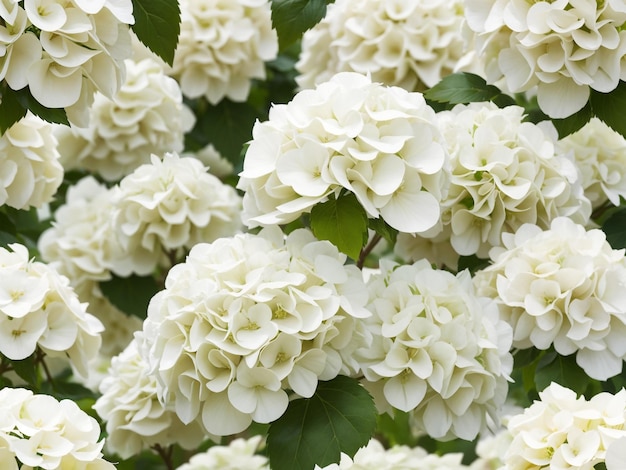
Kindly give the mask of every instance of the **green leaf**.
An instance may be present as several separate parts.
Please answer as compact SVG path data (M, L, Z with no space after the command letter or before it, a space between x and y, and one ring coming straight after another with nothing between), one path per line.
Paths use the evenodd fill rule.
M558 132L559 138L561 139L579 130L593 117L593 113L591 103L588 102L583 109L568 117L563 119L551 119Z
M38 377L37 364L35 360L35 353L27 358L20 360L9 360L15 373L21 378L26 381L29 385L33 386L38 383Z
M180 8L177 0L132 0L133 8L133 15L135 19L132 29L140 41L152 51L170 65L172 65L180 31L180 25L181 19Z
M125 278L114 276L111 280L100 283L100 287L104 295L108 298L110 302L120 310L130 315L145 319L147 315L147 307L150 300L160 289L155 279L149 276L144 277L134 275Z
M22 105L18 99L17 92L11 89L7 86L4 86L0 95L0 135L7 131L10 127L21 119L26 115L27 109Z
M323 0L272 0L271 8L272 10L272 23L278 34L279 42L279 46L281 50L298 40L304 32L312 27L316 24L325 16L327 5L333 1Z
M488 101L497 101L498 106L503 106L515 104L513 98L503 94L500 89L492 85L488 85L482 77L474 74L462 72L449 75L445 77L435 86L424 92L424 96L428 100L443 103L455 104Z
M339 461L341 452L353 456L356 451L367 443L375 431L377 420L377 414L372 397L355 379L339 376L329 382L319 382L316 393L309 399L298 399L290 402L289 407L282 417L270 425L267 441L270 465L273 470L312 470L316 464L322 467Z
M17 98L23 107L29 110L42 119L48 122L70 126L65 109L61 108L47 108L40 103L33 97L28 88L25 88L17 92Z
M356 260L368 238L368 219L365 211L358 201L355 195L351 193L345 193L336 199L331 197L328 201L315 205L310 213L310 222L313 233L320 240L329 240L341 251Z
M571 389L575 391L579 394L584 394L592 380L585 373L576 362L575 355L565 356L558 355L555 351L548 351L539 361L535 373L535 383L537 391L542 391L552 382L556 382L563 386Z
M369 219L369 228L379 235L388 242L390 246L394 246L396 243L398 231L390 226L380 217L376 219Z
M624 109L626 109L626 82L620 81L618 87L609 93L601 93L591 89L590 101L592 110L595 115L613 129L626 137L626 119L624 119Z
M603 221L602 230L605 232L607 240L613 249L619 249L626 248L626 207L621 207L613 212Z

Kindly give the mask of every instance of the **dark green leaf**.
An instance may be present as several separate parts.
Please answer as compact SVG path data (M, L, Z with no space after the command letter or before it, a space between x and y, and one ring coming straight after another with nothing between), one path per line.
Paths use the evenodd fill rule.
M309 399L299 399L291 401L287 410L283 416L270 425L268 437L268 450L271 469L276 470L312 470L316 464L322 467L339 461L341 452L353 456L356 451L367 443L375 431L377 414L373 400L367 391L355 379L339 376L329 382L319 382L316 393Z
M626 207L621 207L613 212L604 220L602 228L606 235L607 240L614 249L626 248Z
M524 367L530 364L538 358L543 352L533 347L530 348L515 350L513 354L514 364L515 369Z
M395 245L397 239L398 231L387 224L381 217L374 219L369 219L369 228L385 239L391 246Z
M576 362L575 358L575 354L568 356L562 356L553 351L549 351L540 359L535 372L535 383L537 391L541 391L551 384L551 382L556 382L563 386L571 389L575 391L579 394L584 394L592 380L585 373Z
M304 32L312 27L316 24L325 16L327 4L333 2L326 0L272 0L272 23L278 34L279 44L281 50L298 40Z
M583 109L568 117L563 119L551 119L556 128L561 139L581 129L593 116L591 104L588 102Z
M475 273L475 272L488 266L489 264L489 260L480 258L475 255L470 255L468 256L461 256L459 259L457 268L459 272L465 269L469 269L470 273Z
M20 102L17 97L17 93L6 85L2 90L0 97L0 134L2 134L26 115L27 109Z
M10 360L13 369L16 374L30 385L35 385L38 383L38 379L37 364L35 360L35 356L34 354L23 360Z
M477 75L463 72L449 75L445 77L435 86L424 92L425 98L431 101L454 104L465 103L488 101L497 101L498 106L503 106L515 104L513 98L503 94L500 89L492 85L488 85L484 79Z
M626 136L626 119L624 119L624 111L626 108L626 82L620 81L618 87L609 93L601 93L591 89L590 102L594 115L606 123L610 127L624 136Z
M132 0L135 22L132 29L140 41L152 51L170 65L172 65L180 31L180 24L181 20L179 4L177 0Z
M368 238L368 220L366 212L352 193L345 193L336 199L332 198L325 202L315 205L312 210L310 216L311 229L316 237L321 240L328 240L353 259L358 259L360 253Z
M61 108L48 108L39 103L31 94L28 88L25 88L17 92L17 98L23 107L29 110L34 114L38 116L45 121L65 125L69 125L69 123L65 109Z
M103 293L110 301L115 306L120 310L130 315L145 319L147 314L147 307L150 300L160 289L155 279L149 276L144 277L133 275L126 278L114 276L111 280L100 283L100 287Z

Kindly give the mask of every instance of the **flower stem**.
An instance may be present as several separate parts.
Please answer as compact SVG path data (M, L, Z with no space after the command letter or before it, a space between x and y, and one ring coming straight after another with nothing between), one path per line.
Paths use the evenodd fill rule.
M378 243L379 243L382 238L382 236L376 233L364 248L362 249L357 262L357 266L360 270L363 268L365 261L367 257Z
M173 451L174 449L172 445L171 445L166 448L161 447L159 444L157 444L151 447L161 458L164 462L167 469L170 470L174 470L175 468L173 461Z

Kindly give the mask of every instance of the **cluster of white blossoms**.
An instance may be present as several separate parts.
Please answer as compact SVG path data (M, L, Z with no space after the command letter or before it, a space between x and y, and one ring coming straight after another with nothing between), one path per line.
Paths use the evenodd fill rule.
M66 170L78 168L96 172L108 181L118 181L142 164L149 163L151 154L161 154L171 151L183 151L183 133L192 127L194 118L182 102L182 94L177 81L166 75L161 65L154 59L146 58L137 62L126 60L126 78L119 91L112 98L97 92L90 113L89 126L85 128L58 126L56 130L62 162Z
M134 23L132 2L128 0L50 0L25 0L21 2L11 0L3 1L0 10L0 81L4 81L13 90L28 88L33 97L46 108L64 108L71 123L82 126L87 125L89 108L96 90L111 98L122 84L125 70L123 61L132 53L129 25Z
M155 155L151 155L151 163L142 165L121 180L119 184L111 189L114 208L112 222L116 237L125 255L116 257L113 261L112 271L123 276L133 272L142 275L150 274L158 265L168 266L167 254L172 251L176 256L181 248L189 249L198 242L210 242L218 238L231 235L239 231L241 227L241 198L234 188L221 182L218 178L210 174L199 160L189 157L181 157L175 153L165 153L162 159Z
M222 446L218 445L210 448L205 452L194 455L189 462L181 466L176 470L204 470L208 469L215 470L270 470L267 457L260 455L255 455L261 445L262 437L257 435L247 439L239 438L232 441L227 445Z
M72 365L80 375L87 376L89 358L95 357L101 345L100 333L103 329L102 323L86 311L86 305L80 302L75 292L69 285L69 280L44 263L31 260L27 248L19 244L9 244L10 250L0 247L0 353L12 360L22 360L33 354L38 347L49 356L57 356L68 357Z
M566 157L555 153L556 136L551 135L550 129L524 121L524 109L517 106L498 108L495 104L486 102L455 106L452 110L438 113L440 127L448 147L451 163L451 176L449 192L442 202L442 222L453 248L460 255L476 255L486 258L491 247L500 245L503 232L514 232L525 223L532 223L547 228L552 220L559 216L568 216L580 223L587 223L591 213L591 203L585 196L575 163Z
M100 428L96 420L80 409L75 402L66 399L59 401L50 395L36 394L26 389L4 387L0 391L0 468L7 470L29 469L62 470L114 470L115 466L103 459L101 451L104 443L100 438Z
M544 350L553 345L556 352L564 356L576 353L576 361L589 377L603 381L620 373L626 356L626 298L623 293L626 282L626 260L623 250L613 250L606 240L604 232L598 229L588 230L565 217L555 219L546 231L533 224L525 224L514 234L503 234L504 247L494 248L490 255L493 264L475 274L474 280L478 293L496 299L501 315L514 329L513 347L523 349L533 347Z
M360 272L356 266L344 264L347 258L329 242L316 240L310 231L301 228L285 237L277 226L263 229L258 235L241 234L193 246L185 262L174 266L169 272L165 282L165 289L152 297L143 330L145 338L141 352L150 364L150 373L157 375L159 399L173 407L182 421L188 423L197 419L210 434L229 435L244 431L253 422L268 423L283 415L289 401L288 389L303 397L312 397L319 380L329 380L341 373L347 375L352 372L343 365L357 323L370 313L364 308L368 294Z
M244 191L244 222L251 226L289 223L313 207L346 189L354 194L370 218L381 218L394 228L407 233L422 233L437 227L440 221L440 203L448 181L447 156L443 139L437 127L435 114L419 92L411 93L399 87L386 87L358 73L344 72L310 90L299 91L289 104L272 106L268 121L255 123L252 139L246 153L238 188Z
M464 271L455 276L447 271L433 269L425 259L410 265L398 265L388 260L380 260L381 272L372 276L368 282L370 297L368 308L374 315L364 321L373 341L355 352L366 380L364 384L379 401L379 407L386 411L391 411L389 406L410 413L418 429L437 439L461 438L472 441L486 425L488 417L497 420L499 408L503 405L508 389L508 379L514 362L509 352L512 336L511 327L499 319L497 308L491 300L475 296L469 271Z
M622 389L615 395L606 392L600 393L587 400L582 396L578 398L575 392L554 382L539 394L540 400L536 401L521 414L511 417L507 427L512 437L512 441L504 456L505 468L524 470L537 469L565 470L574 468L584 470L592 470L597 464L605 462L607 451L615 443L622 445L619 439L626 437L626 390ZM623 462L613 470L623 469Z
M216 104L225 98L238 102L245 101L249 95L252 79L265 79L265 62L275 59L278 52L278 40L276 32L272 27L270 2L266 0L181 0L181 30L172 68L171 75L179 81L183 94L191 99L203 96L212 104Z
M455 70L464 54L465 42L462 36L463 0L421 0L408 2L371 0L338 0L328 6L326 16L303 35L300 58L295 67L300 74L295 80L301 88L310 88L331 78L335 73L351 71L370 75L373 81L404 88L409 91L421 91L438 83L440 79Z
M626 73L626 67L622 61L626 48L626 40L622 31L626 20L626 7L619 1L578 1L562 0L540 1L512 0L465 0L465 14L469 28L476 33L476 45L479 54L487 55L486 75L489 82L494 83L501 80L508 91L514 93L527 91L536 88L538 103L541 109L552 118L563 118L571 115L583 108L589 99L591 89L604 93L614 90Z
M5 204L16 209L27 209L31 207L42 207L45 203L50 202L63 180L64 170L59 160L60 156L57 150L57 142L52 131L52 125L29 113L9 128L0 137L0 206Z
M593 208L600 207L609 201L616 206L620 206L620 197L626 198L626 139L620 134L612 129L602 121L594 117L580 130L560 140L558 146L562 152L572 151L576 163L582 173L582 184L585 194L592 204Z
M125 459L138 454L143 450L158 444L164 448L175 442L186 449L194 449L206 438L205 434L200 426L194 422L184 425L172 410L168 410L158 401L156 377L148 374L148 364L139 353L137 344L139 340L135 337L122 353L113 358L107 377L100 383L100 390L102 394L93 407L101 418L106 422L107 438L106 449Z

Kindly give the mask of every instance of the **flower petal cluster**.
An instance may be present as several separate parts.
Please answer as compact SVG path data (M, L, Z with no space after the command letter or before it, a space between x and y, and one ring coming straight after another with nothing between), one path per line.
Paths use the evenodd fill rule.
M312 397L319 380L329 380L341 373L347 375L354 371L344 366L357 322L370 313L364 308L368 294L360 272L354 265L344 265L346 258L329 242L316 240L309 230L299 229L285 237L277 226L262 229L258 235L242 234L194 245L184 263L176 265L169 271L164 288L152 298L143 330L145 338L142 354L150 364L150 373L156 375L159 385L158 392L162 402L172 407L184 423L198 420L209 433L217 435L235 434L246 429L252 422L267 423L279 418L288 406L288 390L302 397Z
M620 206L620 197L626 198L626 139L620 134L612 129L602 121L594 117L583 128L559 141L558 146L562 152L572 152L576 163L582 175L582 183L585 193L594 208L600 207L608 201L616 206Z
M583 396L579 397L571 390L553 382L539 394L540 400L536 401L521 414L511 417L507 427L512 436L512 441L504 457L506 468L523 470L528 469L552 469L557 470L574 468L584 470L591 470L596 465L605 461L607 450L613 443L626 436L626 390L622 389L614 395L607 392L600 393L587 400Z
M329 5L325 17L317 24L303 34L300 58L295 66L300 75L295 78L300 88L310 88L331 78L335 73L351 71L370 75L373 81L404 88L409 91L421 91L438 83L442 77L454 71L464 55L465 42L462 36L463 0L420 0L416 1L338 0Z
M187 449L194 449L204 440L205 436L200 426L195 421L185 426L173 411L168 410L158 401L156 377L148 374L148 364L139 353L138 344L139 339L135 338L129 344L124 351L112 359L108 375L100 384L101 397L97 400L93 407L101 418L106 421L106 428L108 435L106 446L107 450L116 454L125 459L138 454L143 450L158 444L163 447L176 443Z
M149 274L161 263L168 252L175 252L181 248L190 248L198 242L210 242L218 238L231 235L239 231L241 227L241 198L233 187L223 183L216 177L210 174L199 160L191 157L181 157L175 152L167 152L162 159L152 154L150 164L143 164L123 179L112 190L114 209L112 217L115 233L125 255L114 260L112 270L123 276L133 272L142 275Z
M262 441L262 436L257 435L248 439L239 438L232 441L227 445L221 445L213 446L205 452L194 455L189 462L177 468L179 470L204 470L208 469L215 470L270 470L267 457L260 455L255 455Z
M100 347L101 341L100 333L103 329L102 323L86 311L86 304L81 304L75 292L69 285L69 280L44 263L31 260L27 248L19 244L9 244L10 250L0 247L0 353L13 360L22 360L33 354L38 347L50 356L67 356L80 375L87 376L87 361L96 355Z
M59 401L50 395L36 394L26 389L5 387L0 390L0 459L3 469L12 470L31 468L50 470L72 470L76 469L95 470L115 470L114 465L104 460L101 451L105 440L100 440L100 428L96 420L80 409L76 403L67 399Z
M83 126L87 124L87 111L96 90L110 97L120 88L125 73L123 60L132 53L129 24L134 23L131 0L103 0L95 2L87 2L79 0L24 0L3 2L4 8L0 8L0 81L5 81L12 90L20 90L27 87L34 98L46 108L64 108L71 122Z
M32 114L28 113L25 117L14 124L0 136L0 206L5 204L16 209L27 209L31 207L42 207L45 203L50 202L63 180L64 170L59 160L60 156L57 150L57 142L52 131L53 126Z
M475 274L474 280L478 293L496 299L501 315L514 329L513 346L521 349L533 347L544 350L552 346L561 356L576 354L576 363L592 378L603 381L620 373L626 356L626 343L622 340L626 334L626 297L623 292L626 281L626 260L623 250L613 250L600 229L587 230L569 219L562 217L554 220L547 231L533 224L523 225L516 233L503 235L504 247L494 248L490 254L492 264Z
M442 132L446 140L451 161L451 178L449 192L443 202L443 224L453 248L460 255L476 255L486 258L491 247L500 246L503 232L515 232L523 223L532 223L547 228L552 220L559 216L568 216L580 223L587 223L591 213L591 203L584 195L580 176L574 163L564 155L555 154L555 139L550 129L524 121L524 109L517 106L498 108L495 104L486 102L455 106L454 110L441 112L438 116Z
M390 226L407 233L425 232L436 227L440 220L440 203L447 184L447 155L441 135L437 128L435 114L419 92L410 93L400 87L386 87L358 73L343 72L312 90L301 90L288 104L272 106L268 121L256 123L253 129L253 139L246 153L238 188L244 190L244 222L251 226L287 223L310 211L312 207L345 189L353 193L370 218L382 217Z
M488 54L486 70L488 80L492 83L502 79L508 90L513 93L527 91L536 86L538 103L541 109L552 118L563 118L571 115L584 107L588 100L591 89L604 93L614 90L626 75L626 66L622 60L626 50L626 36L624 30L626 19L626 9L620 1L577 1L563 0L541 1L513 0L465 0L465 13L468 25L476 34L476 43L480 54Z
M174 79L166 75L160 64L154 59L147 58L137 62L126 60L126 77L119 91L112 98L97 92L90 113L89 128L57 126L56 133L63 165L67 169L84 169L97 173L108 181L118 181L142 164L149 163L151 154L162 154L169 151L183 151L183 133L192 126L193 117L188 109L183 105L180 87Z
M181 0L181 30L172 68L171 75L179 81L183 94L191 99L203 96L212 104L216 104L225 98L238 102L245 101L249 95L252 79L265 79L265 62L275 59L278 52L278 40L276 32L272 27L270 4L267 0Z
M417 427L437 439L449 439L455 437L471 440L486 426L488 416L497 420L497 412L504 402L508 388L507 380L512 369L512 357L509 352L512 334L510 326L499 319L497 308L488 299L475 296L469 271L464 271L455 276L447 271L433 269L425 259L410 265L398 265L388 260L381 260L381 273L371 277L368 283L370 294L369 309L374 315L364 320L372 338L371 343L358 350L356 354L366 380L364 385L373 391L389 412L389 406L410 413Z

